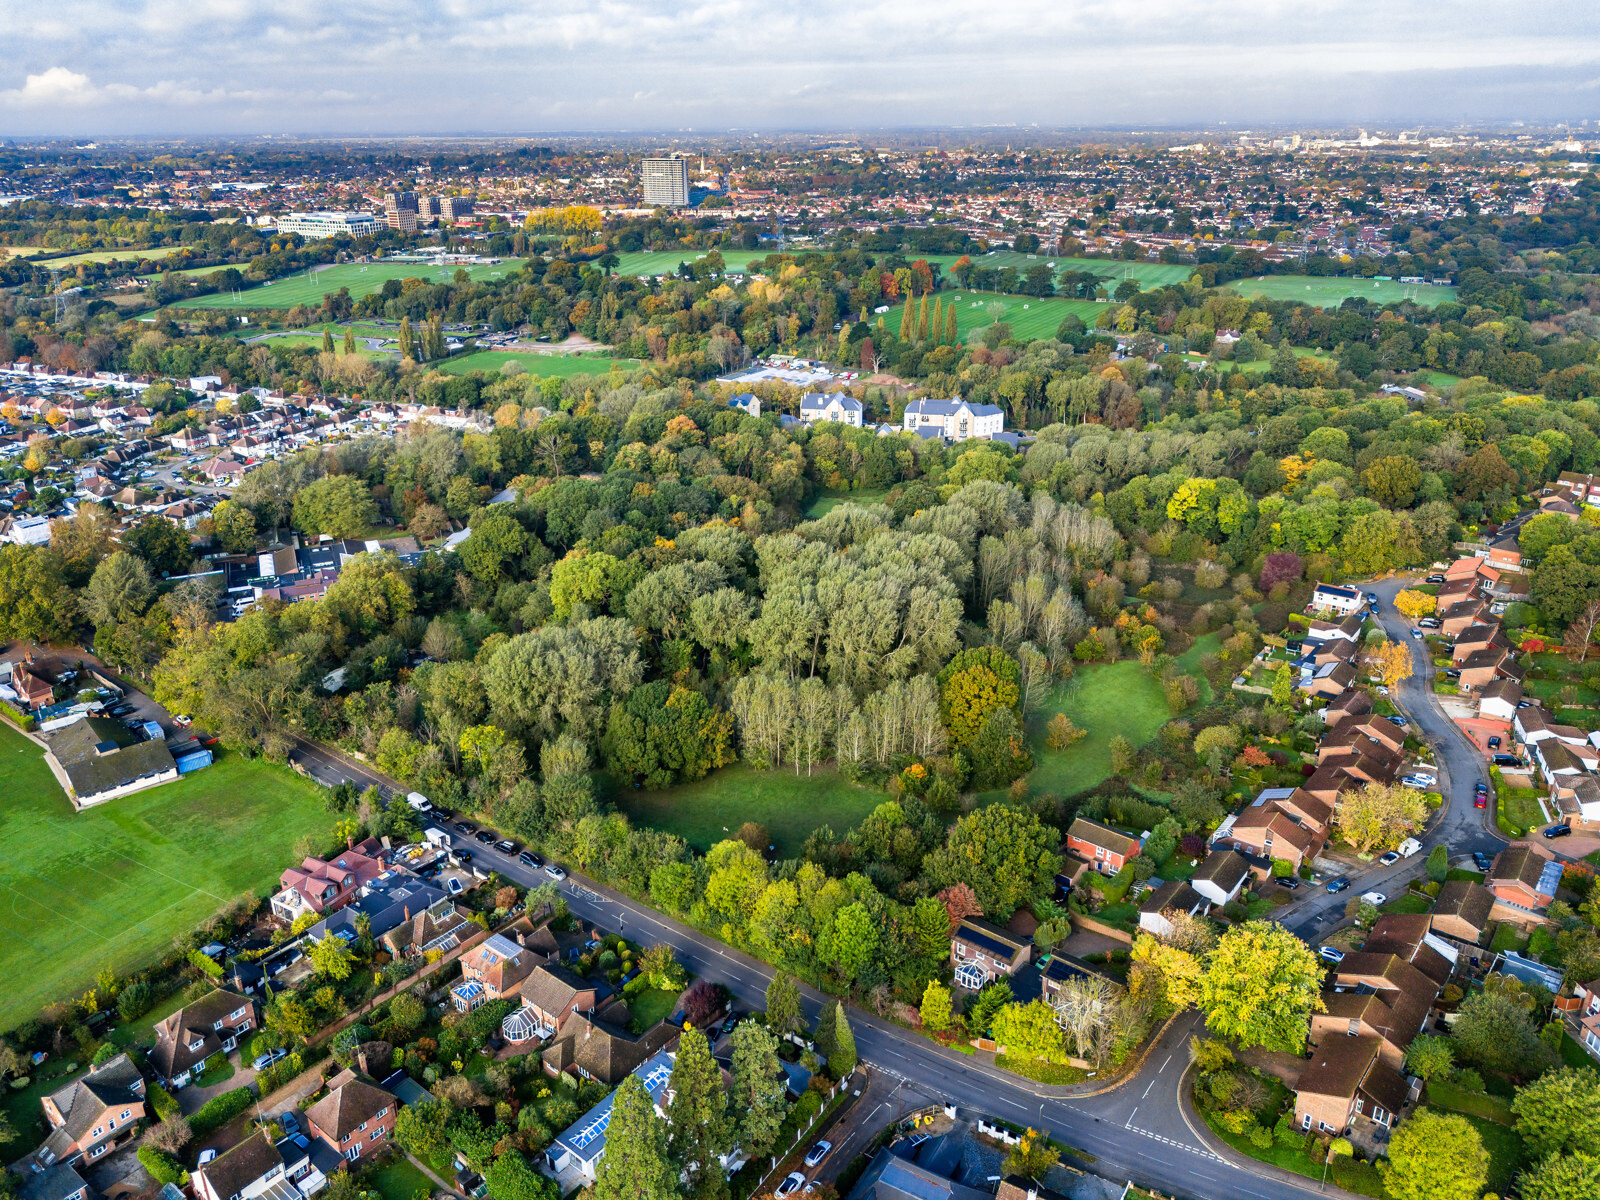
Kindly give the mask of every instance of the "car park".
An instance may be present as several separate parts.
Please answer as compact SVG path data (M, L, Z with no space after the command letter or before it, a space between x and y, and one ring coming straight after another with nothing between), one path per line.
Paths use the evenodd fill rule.
M774 1194L780 1200L792 1194L801 1188L805 1182L805 1177L800 1171L790 1173L779 1185Z
M831 1142L822 1139L807 1153L804 1162L807 1167L815 1167L823 1161L832 1148Z
M516 853L517 849L517 843L510 839L504 839L494 843L494 849L502 854L509 855Z
M1318 954L1320 958L1331 964L1338 964L1344 959L1345 955L1343 951L1331 946L1324 946L1319 949Z
M543 867L543 860L536 854L530 851L524 850L518 856L518 861L524 865L535 868Z
M1572 833L1571 825L1565 824L1557 824L1546 828L1543 832L1543 836L1547 839L1553 839L1568 836Z
M1393 865L1400 860L1401 856L1398 851L1391 850L1382 855L1378 861L1381 866L1389 866Z
M567 874L563 868L553 863L546 866L544 870L547 876L556 881L561 881L567 879Z
M1326 891L1331 894L1341 892L1348 889L1351 885L1350 880L1344 876L1338 876L1328 881L1325 887Z
M1362 894L1360 898L1363 903L1371 904L1375 907L1381 906L1387 902L1387 898L1386 894L1380 891L1372 890Z

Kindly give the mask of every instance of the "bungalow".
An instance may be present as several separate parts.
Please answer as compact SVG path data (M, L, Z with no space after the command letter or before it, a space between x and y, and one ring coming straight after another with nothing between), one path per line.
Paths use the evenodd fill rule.
M462 981L451 989L452 1004L460 1011L470 1011L485 1003L513 995L535 967L535 955L502 934L494 934L460 958Z
M306 913L323 914L336 910L353 899L363 886L383 873L384 865L374 855L380 848L376 840L368 839L357 848L353 845L343 854L331 861L308 855L297 868L286 869L280 876L280 892L273 896L271 905L274 916L290 924Z
M1555 898L1563 870L1561 861L1547 857L1540 850L1529 844L1514 844L1498 854L1485 881L1489 889L1501 904L1510 905L1515 912L1537 919Z
M800 399L799 412L800 420L807 425L823 422L836 422L860 428L863 422L863 407L861 402L843 393L806 393Z
M950 958L953 966L955 983L966 990L976 992L997 978L1009 977L1031 961L1032 944L977 918L968 917L961 920L951 938Z
M1350 688L1332 699L1322 711L1322 718L1328 728L1335 728L1348 719L1365 715L1373 710L1373 699L1365 689Z
M1519 712L1518 706L1523 697L1523 689L1519 683L1510 679L1498 679L1486 685L1478 694L1478 716L1482 719L1508 721L1514 720Z
M330 1094L305 1110L308 1127L312 1136L352 1163L374 1155L386 1147L393 1131L398 1101L394 1095L355 1076L354 1072L345 1071L330 1081Z
M233 1053L242 1036L257 1026L256 1001L230 991L216 990L168 1016L155 1026L155 1045L149 1056L149 1063L162 1081L171 1087L182 1088L202 1072L213 1055Z
M145 1080L126 1053L117 1055L41 1099L42 1110L51 1131L28 1161L40 1167L97 1160L114 1148L131 1139L146 1114Z
M142 740L119 721L97 716L82 716L68 724L42 733L46 746L46 761L78 811L176 779L179 773L175 760L163 739Z
M1139 907L1139 927L1160 937L1171 935L1175 927L1170 914L1177 913L1192 916L1210 909L1209 901L1187 881L1176 880L1166 882L1146 895Z
M1231 850L1212 850L1198 868L1190 882L1194 891L1212 905L1223 905L1236 898L1251 875L1250 865L1243 856Z
M1094 821L1081 817L1074 820L1067 833L1065 849L1093 866L1095 870L1108 875L1115 874L1129 861L1138 855L1142 846L1142 839L1129 836Z
M1494 895L1483 885L1462 880L1452 880L1442 885L1430 915L1430 928L1440 935L1474 945L1480 942L1490 923L1490 914L1494 904Z
M1366 599L1359 589L1319 583L1315 586L1307 611L1326 612L1350 615L1361 612L1366 606Z
M1352 1037L1328 1037L1316 1046L1310 1062L1302 1069L1297 1083L1295 1122L1302 1130L1338 1134L1350 1129L1360 1119L1386 1130L1391 1127L1408 1094L1406 1082L1396 1070L1382 1062L1380 1038L1360 1035Z

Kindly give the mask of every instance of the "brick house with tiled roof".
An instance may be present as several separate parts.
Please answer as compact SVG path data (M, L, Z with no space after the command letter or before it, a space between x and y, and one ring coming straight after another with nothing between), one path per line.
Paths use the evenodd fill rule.
M1067 832L1065 850L1089 863L1098 871L1105 874L1114 874L1141 851L1141 840L1089 819L1080 817L1075 819Z
M1498 854L1486 878L1487 886L1497 899L1537 919L1554 899L1561 879L1562 867L1560 861L1547 856L1530 844L1514 844Z
M1296 1089L1295 1122L1301 1130L1340 1134L1351 1128L1359 1116L1385 1129L1392 1127L1399 1109L1404 1105L1408 1091L1404 1078L1381 1059L1382 1040L1374 1036L1328 1037L1316 1046L1309 1062L1301 1069Z
M41 1105L50 1133L28 1161L46 1167L60 1163L71 1165L81 1160L93 1162L132 1137L146 1115L145 1080L128 1055L120 1054L42 1098Z
M398 1100L394 1095L345 1071L331 1081L329 1094L304 1111L311 1134L351 1163L373 1156L385 1148L393 1131Z
M669 1048L678 1036L678 1029L663 1021L641 1034L634 1034L627 1028L632 1014L625 1003L615 1000L593 1013L574 1011L566 1018L552 1043L542 1051L541 1058L547 1074L569 1073L614 1087L658 1051Z
M256 1003L248 997L219 989L163 1019L155 1027L155 1045L148 1060L158 1077L169 1086L182 1087L202 1071L212 1055L230 1053L236 1049L240 1038L257 1026Z

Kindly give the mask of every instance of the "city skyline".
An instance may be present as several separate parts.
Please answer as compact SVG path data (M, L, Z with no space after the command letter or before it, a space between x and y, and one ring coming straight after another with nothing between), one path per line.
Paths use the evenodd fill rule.
M0 75L0 136L136 136L285 133L334 136L699 129L929 128L1002 124L1100 127L1374 123L1582 122L1600 117L1600 14L1573 5L1537 4L1512 10L1477 2L1455 5L1445 25L1431 5L1358 3L1304 13L1276 4L1007 4L996 7L816 4L774 9L740 0L667 6L621 0L585 11L548 13L498 1L473 7L348 4L335 11L298 3L268 6L256 0L146 0L131 7L92 0L53 10L32 0L4 0L13 51Z

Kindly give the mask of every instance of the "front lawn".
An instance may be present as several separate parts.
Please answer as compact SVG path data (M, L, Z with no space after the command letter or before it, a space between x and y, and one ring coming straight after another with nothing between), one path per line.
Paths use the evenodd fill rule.
M678 994L658 988L646 988L627 1001L632 1018L629 1026L635 1033L643 1033L672 1015Z
M49 1003L86 990L103 967L126 974L169 952L174 935L188 930L248 889L263 894L275 884L301 835L327 836L335 819L325 812L322 789L287 768L223 753L213 765L171 782L76 813L43 761L42 751L17 732L0 724L0 822L7 852L0 864L0 890L8 895L8 918L0 932L0 1029L13 1026Z
M1535 827L1545 824L1547 820L1540 802L1538 790L1531 788L1517 788L1507 785L1498 769L1492 769L1491 773L1497 796L1497 819L1502 831L1513 837L1518 837Z
M692 846L702 851L733 835L747 820L765 825L781 858L798 857L806 839L817 827L828 823L838 835L855 826L888 796L884 792L853 784L832 769L817 769L809 776L789 768L760 771L742 762L712 772L703 780L660 791L619 790L615 797L618 808L637 824L657 828L684 838Z
M1484 873L1462 868L1452 868L1447 872L1446 882L1463 881L1482 884L1484 878Z
M209 1088L231 1079L235 1073L235 1065L225 1056L219 1055L210 1061L205 1070L193 1080L193 1086L201 1088Z
M1432 906L1430 901L1425 897L1409 892L1381 906L1381 913L1424 914L1430 911Z

